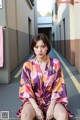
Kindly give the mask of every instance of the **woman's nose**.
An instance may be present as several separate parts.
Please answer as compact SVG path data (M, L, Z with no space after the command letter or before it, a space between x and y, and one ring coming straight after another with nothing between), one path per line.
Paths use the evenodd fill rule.
M41 47L39 47L39 51L42 51Z

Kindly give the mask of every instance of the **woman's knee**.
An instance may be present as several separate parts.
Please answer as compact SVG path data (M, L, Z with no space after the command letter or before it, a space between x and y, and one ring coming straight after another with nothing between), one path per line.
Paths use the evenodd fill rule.
M23 113L22 111L21 116L21 120L26 120L27 118L27 113Z
M58 113L58 118L61 120L68 120L68 114L66 110L64 111L62 111Z
M33 120L34 117L31 115L32 114L28 112L24 113L22 111L21 116L21 120Z
M29 103L28 105L26 104L23 108L21 112L21 120L33 120L34 116L35 118L35 113L31 105Z
M56 104L54 111L54 116L56 120L68 120L68 113L62 104Z

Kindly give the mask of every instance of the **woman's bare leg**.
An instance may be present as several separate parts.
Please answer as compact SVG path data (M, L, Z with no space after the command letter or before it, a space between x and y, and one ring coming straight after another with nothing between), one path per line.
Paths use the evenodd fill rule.
M33 120L35 117L35 112L31 104L29 104L25 103L22 110L21 115L21 120Z
M54 112L54 118L57 120L68 120L68 114L66 110L62 104L58 103L55 105Z

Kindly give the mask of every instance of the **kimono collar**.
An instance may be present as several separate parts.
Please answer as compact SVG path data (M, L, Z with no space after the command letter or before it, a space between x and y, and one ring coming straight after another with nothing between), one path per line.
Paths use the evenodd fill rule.
M50 58L47 54L46 61L46 62L49 66L50 64ZM38 59L37 61L37 57L34 58L34 63L39 64Z

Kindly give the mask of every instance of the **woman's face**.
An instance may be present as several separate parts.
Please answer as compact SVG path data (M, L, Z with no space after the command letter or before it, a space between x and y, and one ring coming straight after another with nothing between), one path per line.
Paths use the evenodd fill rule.
M46 55L48 49L47 45L44 44L42 40L39 40L36 44L34 48L34 52L37 57L40 58L44 58Z

